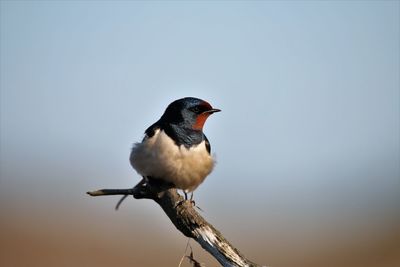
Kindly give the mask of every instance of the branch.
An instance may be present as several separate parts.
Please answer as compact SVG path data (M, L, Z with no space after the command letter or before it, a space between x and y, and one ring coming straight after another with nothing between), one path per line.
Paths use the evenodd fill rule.
M222 266L229 267L241 267L245 266L254 267L260 266L245 258L241 253L222 236L223 235L194 210L194 204L190 201L185 201L183 197L177 193L177 190L170 185L153 182L146 182L144 179L131 189L104 189L95 191L87 192L90 196L121 195L132 195L137 199L151 199L158 203L178 230L187 237L192 238L197 242L217 260Z

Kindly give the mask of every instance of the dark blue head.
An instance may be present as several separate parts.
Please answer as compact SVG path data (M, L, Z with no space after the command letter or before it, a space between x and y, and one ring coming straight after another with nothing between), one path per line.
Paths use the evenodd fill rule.
M203 100L197 98L191 97L186 97L181 99L176 100L170 104L165 111L160 120L165 123L175 124L185 128L189 128L195 130L202 130L204 123L210 114L221 111L219 109L215 109L207 102Z

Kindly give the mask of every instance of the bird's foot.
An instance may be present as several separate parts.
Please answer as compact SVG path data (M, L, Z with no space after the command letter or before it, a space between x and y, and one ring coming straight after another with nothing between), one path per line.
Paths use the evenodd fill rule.
M195 200L193 198L193 191L191 194L190 200L189 200L193 207L195 207L201 211L203 211L198 205L197 207Z
M177 201L176 207L181 205L185 203L189 203L193 206L195 206L195 201L193 199L193 194L192 192L189 200L188 195L188 194L184 189L183 191L184 195L184 199L179 201L178 203Z
M192 207L196 207L198 210L203 211L198 205L197 207L195 200L193 198L193 191L191 194L190 198L188 198L188 193L184 191L183 190L184 195L184 199L178 202L177 203L175 207L177 207L185 203L189 203Z

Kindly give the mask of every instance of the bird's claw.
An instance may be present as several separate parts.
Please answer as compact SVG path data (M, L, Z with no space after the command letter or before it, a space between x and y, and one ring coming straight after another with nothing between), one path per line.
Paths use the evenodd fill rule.
M205 212L198 206L197 206L195 201L191 199L190 200L186 199L185 199L178 201L176 204L175 208L179 206L184 204L185 203L189 203L191 207L194 207L203 212Z
M177 207L184 204L185 203L190 203L192 206L196 203L192 200L184 199L182 200L181 200L177 202L175 207Z

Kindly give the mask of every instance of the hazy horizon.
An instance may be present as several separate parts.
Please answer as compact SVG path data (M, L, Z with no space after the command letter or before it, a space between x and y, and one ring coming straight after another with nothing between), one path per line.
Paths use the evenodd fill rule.
M0 195L1 225L0 266L177 266L188 241L174 227L159 207L151 201L128 198L119 211L113 211L118 197L89 198L85 191L103 188L129 188L141 179L130 166L128 159L131 146L142 138L144 130L160 117L167 105L175 99L187 96L203 98L222 111L209 118L204 129L217 159L215 170L195 192L196 203L205 211L201 214L252 261L268 266L397 266L400 262L400 52L400 5L398 1L283 1L215 1L194 2L88 1L59 2L35 1L0 1ZM217 262L192 242L195 258L209 266L217 266Z

